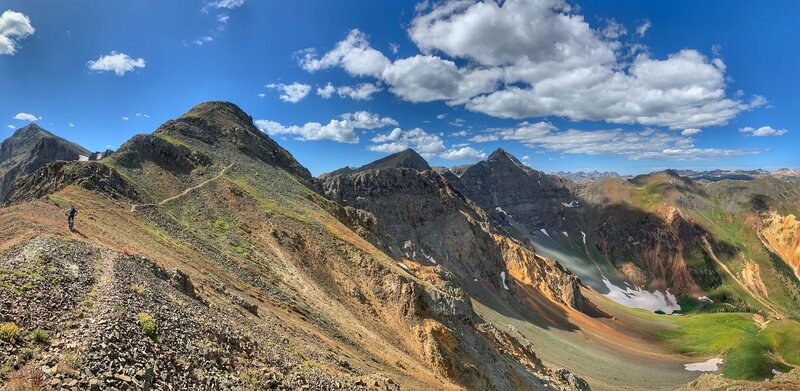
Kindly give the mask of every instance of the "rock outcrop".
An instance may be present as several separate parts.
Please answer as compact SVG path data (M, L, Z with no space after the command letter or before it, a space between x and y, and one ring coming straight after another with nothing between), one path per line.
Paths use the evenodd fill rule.
M74 162L58 161L49 164L31 174L18 179L8 195L8 203L10 204L33 200L56 192L69 185L75 185L113 198L139 202L144 199L136 188L112 168L97 162Z

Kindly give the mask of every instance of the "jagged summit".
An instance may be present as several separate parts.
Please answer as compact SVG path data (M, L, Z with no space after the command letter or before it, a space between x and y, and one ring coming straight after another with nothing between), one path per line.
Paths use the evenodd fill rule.
M323 175L325 177L351 174L371 170L394 168L407 168L414 169L418 171L424 171L432 169L425 159L414 150L410 148L403 151L387 156L357 168L345 167Z
M490 154L486 160L486 162L493 166L498 165L512 165L528 173L532 172L533 170L525 165L514 156L510 153L501 148L498 148Z

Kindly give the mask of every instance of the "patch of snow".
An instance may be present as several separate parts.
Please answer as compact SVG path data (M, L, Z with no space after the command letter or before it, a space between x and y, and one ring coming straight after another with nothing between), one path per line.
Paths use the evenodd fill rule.
M700 301L706 302L710 303L713 303L714 301L706 296L702 296L697 299Z
M88 156L80 155L79 154L79 159L77 160L82 161L89 161L89 157Z
M562 234L567 237L569 237L568 233L566 231L562 231Z
M704 362L685 364L684 366L686 371L714 372L718 370L718 366L723 363L723 358L712 358Z
M657 290L652 292L636 287L632 288L628 287L624 289L613 284L603 275L603 282L609 291L605 296L616 302L632 308L638 308L653 311L660 311L666 314L671 314L675 311L682 309L676 299L668 290L664 293Z
M546 229L543 228L539 230L544 234L548 236L551 236L547 233Z
M437 264L437 261L431 256L427 255L424 251L425 250L421 250L422 253L425 258L430 262L434 264Z
M782 374L782 372L776 369L772 369L771 371L774 375L778 375Z
M501 278L503 286L503 287L505 290L509 290L509 288L506 284L506 276L505 271L502 271L501 274Z
M571 208L578 207L579 205L577 200L573 200L568 203L562 202L562 205L566 207Z
M541 182L541 180L538 180L538 186L541 188L542 187Z
M405 270L410 272L410 270L407 266L402 263L398 263L399 266Z
M500 207L496 207L495 209L499 212L503 213L504 215L508 216L508 214Z
M582 231L580 231L582 235L583 239L583 243L586 247L586 234Z

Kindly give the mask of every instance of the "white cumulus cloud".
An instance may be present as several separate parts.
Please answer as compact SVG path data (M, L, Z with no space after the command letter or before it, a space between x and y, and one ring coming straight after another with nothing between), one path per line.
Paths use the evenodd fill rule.
M342 114L338 119L331 119L326 125L318 122L309 122L301 126L293 125L284 125L277 122L263 119L255 121L255 125L261 130L271 135L296 135L298 140L306 141L321 140L329 140L346 143L359 143L359 138L355 131L358 129L375 129L392 125L398 125L397 121L389 117L382 117L376 114L363 111Z
M766 99L757 95L749 99L739 96L729 97L726 91L726 64L718 57L708 57L695 49L685 49L661 58L652 57L638 42L624 43L617 40L627 33L627 28L611 18L602 29L592 28L578 11L562 0L509 0L502 2L483 2L462 0L432 4L418 9L408 28L408 34L421 53L408 57L391 60L370 45L368 38L361 30L352 30L329 51L320 55L314 48L299 52L299 64L309 73L338 66L352 76L373 78L387 85L389 91L404 100L412 102L443 101L451 106L464 105L467 109L497 117L521 119L553 115L576 121L585 120L667 127L678 130L726 124L739 113L766 104ZM639 38L645 34L651 23L646 21L635 29Z
M202 11L207 13L209 9L235 9L240 7L244 4L246 0L218 0L207 3L203 8Z
M137 58L135 59L124 53L119 53L113 50L110 54L101 56L97 60L86 62L89 69L96 71L113 71L118 76L124 76L126 72L130 72L138 68L144 68L146 65L144 58Z
M15 11L7 10L0 15L0 55L15 55L18 42L19 41L31 35L36 31L27 15Z
M33 114L22 112L20 112L14 116L14 119L24 121L28 121L33 122L39 120L41 120L42 117Z
M789 131L786 129L775 129L770 126L763 126L759 128L748 127L740 128L739 131L745 133L749 135L758 137L771 136L781 136L787 133Z
M306 97L311 90L311 86L306 84L296 82L291 84L274 83L266 86L268 88L277 90L281 92L279 98L285 102L296 103Z
M379 84L369 83L362 83L352 86L343 86L335 87L329 81L325 86L317 88L316 92L318 96L322 97L324 99L328 99L332 97L334 93L335 93L342 98L349 98L355 100L372 100L372 95L383 90Z
M701 129L693 128L688 128L681 131L681 134L685 136L690 136L702 133L702 131Z
M430 133L420 128L405 130L398 127L387 133L378 135L372 138L373 144L368 147L369 150L378 152L391 153L395 153L403 151L410 148L413 149L426 159L437 157L447 160L476 160L485 158L486 154L467 145L451 146L451 149L447 149L444 142L439 135Z
M370 100L373 94L381 91L383 89L379 87L381 86L371 83L363 83L353 86L342 86L337 89L337 94L341 97L346 97L355 100Z

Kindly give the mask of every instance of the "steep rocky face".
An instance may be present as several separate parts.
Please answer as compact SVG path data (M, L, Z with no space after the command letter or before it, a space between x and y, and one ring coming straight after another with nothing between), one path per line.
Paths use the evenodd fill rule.
M487 218L482 210L470 207L465 199L452 188L442 176L430 170L422 171L412 168L385 168L363 171L350 175L339 175L326 178L322 183L325 194L334 200L356 208L365 210L374 215L388 251L394 258L407 258L425 265L443 264L465 279L476 278L491 282L495 287L500 288L500 273L504 268L504 263L494 242L486 231Z
M760 233L767 247L777 254L794 272L795 276L800 280L800 222L795 215L791 214L784 216L774 212L770 212L764 220L764 225Z
M626 278L639 286L663 290L669 288L674 294L703 295L703 290L716 288L722 283L722 279L704 246L704 237L713 242L713 236L684 211L693 210L707 210L710 206L699 185L690 179L679 176L675 171L667 171L638 176L627 181L616 178L608 178L578 187L577 192L588 205L584 211L587 230L594 233L592 240L605 260L619 269ZM714 242L715 251L725 253L731 250Z
M79 160L82 156L87 159L92 153L80 146L56 136L35 124L31 124L18 130L0 145L0 202L4 201L13 183L18 177L29 174L49 163L60 160Z
M501 235L493 235L499 246L504 258L509 275L520 284L527 286L542 294L549 300L580 310L585 310L587 305L580 291L580 281L577 276L570 273L554 260L536 254L512 239Z
M677 208L664 205L658 207L651 213L645 213L616 206L610 206L601 210L597 221L595 242L606 259L624 272L631 281L639 282L649 288L662 290L668 288L676 294L683 293L699 296L703 294L702 288L715 288L722 280L702 248L702 238L708 235L700 226L685 219Z
M580 205L576 197L572 195L562 179L532 169L524 165L513 156L501 149L497 149L485 160L471 166L459 176L460 185L454 185L483 209L492 213L504 213L523 225L531 232L536 232L543 228L554 231L576 231L575 212Z
M440 265L458 277L459 281L469 289L467 282L476 281L488 283L497 291L516 290L514 279L528 285L538 294L554 302L582 310L583 304L578 279L553 261L535 254L530 247L508 236L501 226L496 225L482 209L453 187L452 183L459 180L447 171L443 177L435 170L398 167L389 168L384 164L378 164L384 168L361 170L354 174L325 177L322 185L326 195L341 203L368 211L375 216L376 226L381 233L382 243L396 260L409 259L419 264L434 268ZM408 152L403 152L398 156L392 155L378 162L403 161Z

